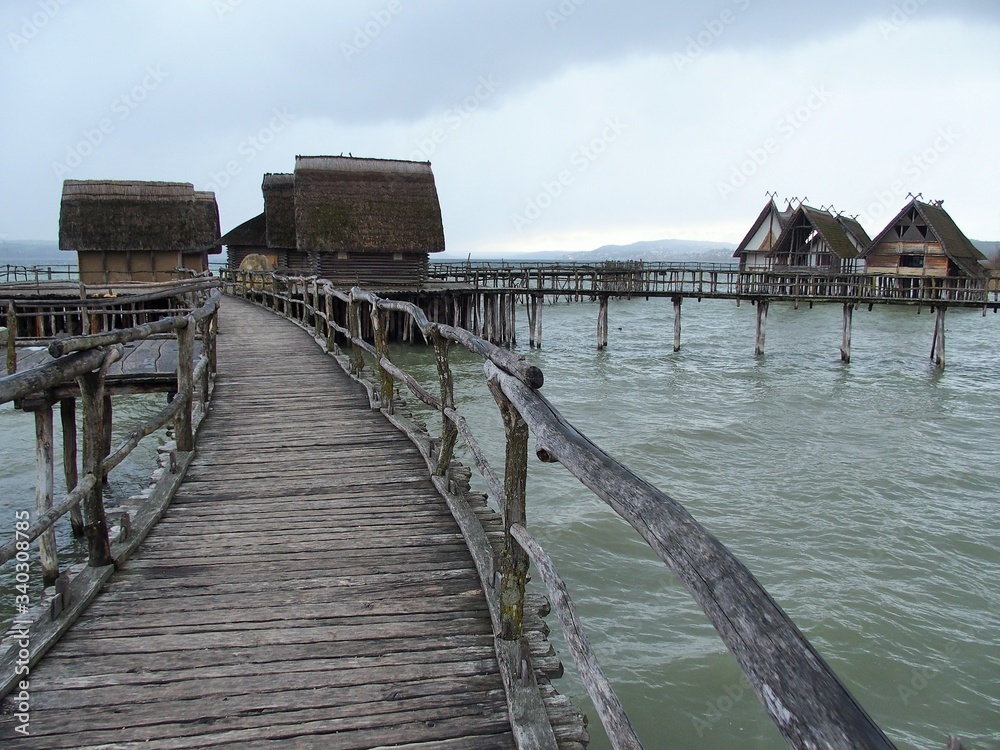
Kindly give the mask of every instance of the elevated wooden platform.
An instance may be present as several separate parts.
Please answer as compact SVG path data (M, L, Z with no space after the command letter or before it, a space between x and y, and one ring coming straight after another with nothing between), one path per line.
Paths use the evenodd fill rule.
M226 300L221 319L218 384L194 462L167 515L79 621L31 673L31 737L17 737L9 700L0 710L0 744L28 748L327 748L424 747L447 748L505 748L513 746L502 684L493 650L490 621L476 572L457 525L431 483L415 448L370 407L366 395L302 330L244 302Z

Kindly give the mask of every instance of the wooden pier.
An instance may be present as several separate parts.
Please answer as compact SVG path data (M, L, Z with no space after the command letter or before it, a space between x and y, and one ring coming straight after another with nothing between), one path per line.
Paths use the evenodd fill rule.
M222 316L219 355L222 366L210 414L200 430L201 447L168 511L134 557L115 573L98 599L32 674L32 736L16 746L28 748L68 748L143 743L143 747L258 747L280 740L296 747L357 748L390 745L485 748L513 747L504 689L494 651L490 618L476 570L455 519L435 488L415 447L370 407L367 396L303 331L245 303L232 301ZM0 737L13 740L13 718L0 718Z

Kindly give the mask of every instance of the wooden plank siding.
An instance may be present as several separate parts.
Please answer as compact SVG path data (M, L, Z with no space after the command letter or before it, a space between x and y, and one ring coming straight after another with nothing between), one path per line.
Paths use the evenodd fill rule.
M14 735L13 705L0 705L0 744L27 748L263 748L367 748L382 747L509 748L513 745L487 608L476 571L457 525L430 480L416 449L379 414L370 410L367 396L300 328L239 300L224 301L218 342L220 373L211 409L199 435L197 456L165 517L84 615L31 673L31 738ZM552 710L557 698L547 686Z

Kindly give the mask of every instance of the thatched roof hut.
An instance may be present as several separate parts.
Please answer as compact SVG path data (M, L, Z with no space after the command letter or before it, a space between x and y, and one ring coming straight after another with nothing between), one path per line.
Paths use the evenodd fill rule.
M64 182L60 216L59 242L61 250L77 252L82 281L91 283L117 281L158 281L175 276L177 269L184 268L200 272L208 269L208 254L221 253L219 215L214 192L196 192L190 183L124 181L80 181L68 180Z
M359 284L371 286L412 286L425 280L430 253L444 250L444 230L436 187L430 163L328 156L298 156L294 174L265 174L262 186L265 206L264 219L267 250L263 251L279 269L322 276L342 285ZM254 219L226 235L231 265L245 250L244 237Z
M986 259L943 208L942 202L926 203L913 198L869 245L863 253L869 272L920 276L981 278L988 274L982 263Z
M859 256L871 240L858 222L842 215L834 215L826 210L800 205L791 216L769 255L773 266L781 270L802 271L820 271L834 273L849 273L857 271L860 267Z
M779 209L773 198L770 198L743 240L734 252L733 257L739 259L741 271L763 270L768 268L770 264L767 256L774 247L778 238L789 220L793 212L790 206L787 210L783 211Z
M295 181L295 204L298 249L306 251L368 253L378 254L439 252L444 250L444 233L438 196L430 163L389 160L299 156L296 160Z
M244 258L250 255L259 254L266 256L270 255L267 244L267 227L266 216L264 212L231 230L221 238L221 243L227 247L227 257L228 265L232 268L239 268ZM275 258L269 258L273 266Z

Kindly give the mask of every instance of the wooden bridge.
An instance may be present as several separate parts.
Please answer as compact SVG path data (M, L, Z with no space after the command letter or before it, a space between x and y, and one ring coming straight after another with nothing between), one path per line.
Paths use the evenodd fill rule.
M355 289L348 293L315 278L229 285L228 290L295 321L296 326L242 300L211 298L189 313L129 329L56 340L48 347L54 362L0 380L0 402L45 394L69 378L78 378L84 407L82 479L61 502L16 526L16 537L0 549L0 562L16 562L19 576L31 572L30 542L44 538L56 520L82 500L91 557L72 580L64 570L32 619L18 615L0 660L0 687L9 694L0 711L0 737L26 748L162 748L285 745L296 747L580 748L588 741L582 717L548 682L562 669L544 638L546 605L524 592L529 561L548 591L572 656L615 749L642 747L594 656L566 588L525 522L529 429L540 461L560 463L627 520L688 588L725 642L789 746L796 748L893 748L891 742L752 574L674 500L629 471L574 429L541 395L542 373L527 362L459 327L430 321L420 308ZM103 422L104 374L127 342L176 331L177 391L166 410L112 453ZM101 478L143 435L172 420L176 436L159 485L147 503L109 529L101 499ZM448 352L458 344L484 357L486 379L502 416L507 443L503 471L493 469L455 405ZM440 376L436 395L391 361L387 337L389 316L405 314L434 348ZM408 417L397 383L441 414L441 431L431 436ZM470 472L452 459L456 440L464 440L500 512L469 487Z

